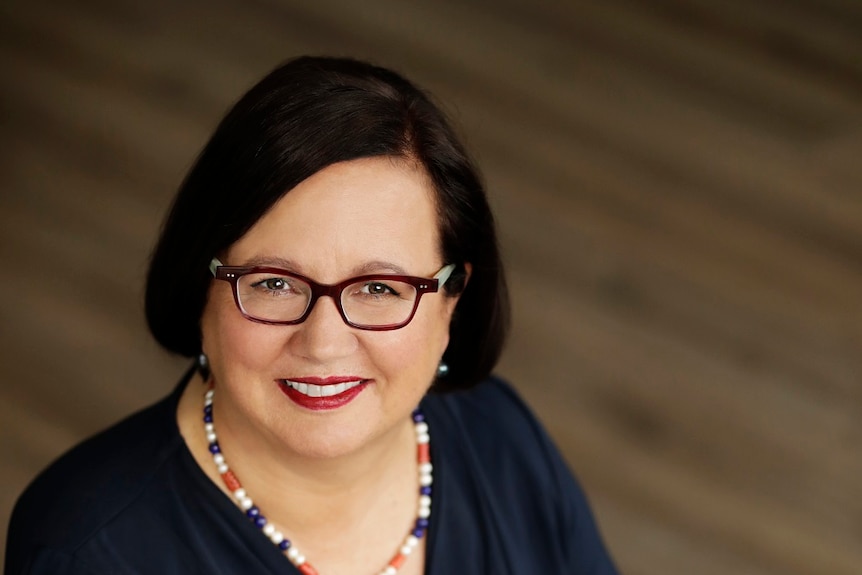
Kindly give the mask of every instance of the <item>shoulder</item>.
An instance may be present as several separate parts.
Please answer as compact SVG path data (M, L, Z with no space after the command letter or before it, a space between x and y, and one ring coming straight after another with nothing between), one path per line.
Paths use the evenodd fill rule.
M76 446L63 455L37 476L17 501L10 523L7 544L7 573L20 573L24 562L34 555L36 549L49 549L52 560L73 556L75 552L132 505L146 490L159 470L175 455L182 442L173 419L171 407L176 402L173 395L131 416Z
M427 397L429 414L441 429L434 429L432 433L459 437L461 441L474 446L478 454L498 462L501 455L530 459L550 457L556 453L542 425L515 389L506 381L497 377L490 377L474 388L465 391Z
M500 421L500 415L507 415L515 419L506 421L512 423L527 423L535 418L514 388L507 382L499 377L491 376L474 387L467 390L436 394L432 393L424 400L428 408L445 416L462 419L466 422L478 421L484 423L491 421Z
M427 397L423 405L429 422L436 484L439 474L445 503L437 518L447 527L437 531L438 543L461 557L471 552L464 542L497 550L517 548L507 559L518 567L512 572L534 572L612 575L615 570L603 544L584 493L555 444L531 410L512 386L498 378L490 378L471 390ZM486 553L486 565L492 564L497 552Z
M485 492L508 498L511 503L510 510L517 511L555 504L556 494L561 492L560 484L570 477L568 469L542 425L518 393L508 382L496 377L491 377L469 390L428 397L426 409L432 441L432 455L447 468L439 470L460 481L484 486ZM516 492L522 494L514 501L507 495Z

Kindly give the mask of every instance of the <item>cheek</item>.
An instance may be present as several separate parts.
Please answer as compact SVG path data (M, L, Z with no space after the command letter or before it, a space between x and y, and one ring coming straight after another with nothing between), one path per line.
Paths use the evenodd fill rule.
M435 306L424 313L417 313L413 320L404 328L390 332L379 332L388 334L386 338L375 340L372 352L379 364L384 364L392 371L407 373L425 383L430 383L449 340L449 313L441 306Z
M269 364L278 354L279 346L277 340L267 333L268 326L251 322L242 317L236 309L233 300L216 295L208 301L201 322L203 350L208 356L215 373L227 373L232 371L243 372Z

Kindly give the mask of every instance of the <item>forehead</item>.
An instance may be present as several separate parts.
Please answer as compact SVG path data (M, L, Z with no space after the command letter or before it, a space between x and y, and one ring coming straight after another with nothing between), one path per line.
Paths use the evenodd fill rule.
M360 269L367 270L369 262L389 263L413 274L429 273L440 263L437 214L432 184L421 166L413 162L387 157L375 157L348 161L329 166L309 177L287 193L239 240L227 251L230 265L244 265L250 261L276 258L295 262L299 272L308 274L320 281L336 281Z

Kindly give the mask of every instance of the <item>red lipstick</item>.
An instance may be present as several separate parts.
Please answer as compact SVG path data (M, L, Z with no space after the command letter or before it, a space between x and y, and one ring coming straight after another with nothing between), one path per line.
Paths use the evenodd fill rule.
M369 380L354 376L332 376L327 378L311 377L301 377L279 380L279 387L286 396L302 407L312 410L332 410L347 404L362 392Z

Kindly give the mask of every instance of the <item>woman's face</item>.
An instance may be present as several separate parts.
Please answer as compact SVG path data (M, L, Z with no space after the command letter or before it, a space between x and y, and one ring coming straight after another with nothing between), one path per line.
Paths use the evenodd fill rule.
M203 346L211 364L218 395L216 414L220 431L254 441L261 439L273 447L307 457L331 457L351 453L381 437L405 421L428 389L447 344L450 320L456 301L441 291L424 295L410 324L393 331L364 331L345 325L331 297L319 298L306 322L296 325L268 325L245 320L234 303L230 283L213 280L202 319ZM225 266L265 265L287 269L322 283L333 284L355 276L379 273L431 277L447 262L442 262L433 189L425 173L414 164L384 156L339 163L323 169L291 190L220 258ZM287 381L325 384L345 380L361 382L349 401L335 407L320 408L319 401L304 401L287 388Z

